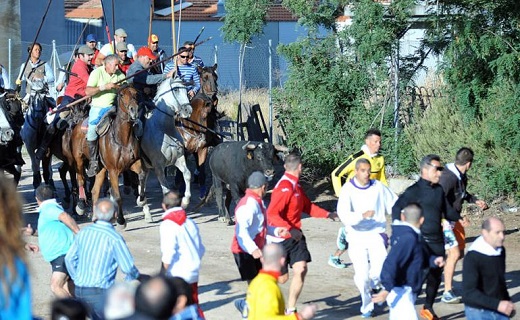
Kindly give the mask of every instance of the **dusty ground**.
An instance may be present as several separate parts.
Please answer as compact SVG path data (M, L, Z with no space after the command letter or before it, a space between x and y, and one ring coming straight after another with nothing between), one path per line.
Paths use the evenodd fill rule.
M340 223L322 219L306 218L303 222L303 228L313 260L309 265L309 270L303 292L299 299L300 303L316 303L319 308L316 319L359 319L360 298L353 282L353 268L338 270L327 265L328 256L335 250L335 239ZM233 300L243 297L246 289L245 283L241 282L230 249L233 229L217 221L217 214L214 203L202 209L200 213L191 213L190 217L198 224L206 250L206 254L203 259L199 284L201 306L208 319L239 319L239 315L233 305ZM155 222L150 224L144 222L142 215L130 196L124 196L124 204L128 225L122 233L136 261L136 265L142 273L153 274L159 271L160 259L158 222L160 217L160 188L153 177L148 184L149 191L148 196ZM499 210L497 205L484 213L478 211L471 214L472 225L467 231L469 243L479 234L479 227L483 217L493 214L500 215L506 222L508 236L506 242L508 252L507 267L507 279L511 296L516 303L520 300L520 262L517 258L519 251L519 235L518 230L520 213L507 211L503 204ZM30 254L29 260L32 277L33 295L33 311L36 316L49 319L51 302L53 298L49 286L51 266L42 259L41 254ZM37 220L36 205L33 194L30 173L25 168L19 189L26 202L24 214L27 221L35 225ZM306 189L313 200L320 205L330 209L335 207L335 201L328 181L323 180ZM439 295L438 302L434 307L438 315L445 319L464 319L463 304L449 305L441 303ZM461 290L461 263L459 263L455 278L455 288ZM62 192L63 188L55 171L54 176L58 192ZM381 311L376 319L386 319L389 314L385 311ZM284 295L288 295L288 284L282 286ZM80 219L80 227L85 227L89 222ZM191 207L198 202L196 190ZM29 236L28 241L37 243L37 238ZM424 296L420 296L417 309L419 309ZM347 254L342 257L349 263ZM121 273L117 279L122 280Z

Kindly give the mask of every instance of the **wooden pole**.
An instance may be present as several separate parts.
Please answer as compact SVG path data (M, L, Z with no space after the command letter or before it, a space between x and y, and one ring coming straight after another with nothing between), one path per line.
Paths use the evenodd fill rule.
M151 40L152 28L153 10L154 10L153 5L154 0L151 0L150 5L150 11L149 24L148 41L148 47L152 46L151 45Z
M175 32L175 25L174 6L174 0L171 0L171 15L172 33L173 52L175 54L177 51L176 39Z

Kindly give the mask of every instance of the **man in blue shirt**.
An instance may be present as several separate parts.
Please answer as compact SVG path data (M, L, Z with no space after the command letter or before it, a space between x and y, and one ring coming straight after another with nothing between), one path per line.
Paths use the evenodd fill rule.
M92 310L92 316L94 320L102 318L107 290L114 284L118 266L126 275L127 282L139 278L139 270L135 267L133 258L122 236L118 234L110 222L115 212L115 203L108 198L98 200L94 208L94 215L95 223L83 229L78 234L65 259L68 270L76 286L76 296L84 300Z
M200 89L201 86L200 81L200 77L197 69L198 68L188 62L189 58L189 53L184 47L180 49L178 54L176 58L176 64L174 61L170 61L164 68L163 74L167 74L176 67L177 69L177 76L181 78L184 83L185 83L188 94L190 100L195 96Z
M36 199L39 206L38 231L38 237L41 254L46 261L50 263L52 268L51 283L51 289L57 298L64 298L71 297L73 292L74 284L71 280L65 264L65 256L73 242L74 234L79 233L79 228L74 219L64 211L63 207L58 203L54 197L54 192L50 186L46 185L40 185L36 190ZM29 225L29 231L25 231L32 233Z

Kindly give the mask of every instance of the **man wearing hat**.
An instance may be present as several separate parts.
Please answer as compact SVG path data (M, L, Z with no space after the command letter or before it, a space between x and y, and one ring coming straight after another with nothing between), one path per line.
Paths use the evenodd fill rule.
M68 84L65 89L65 93L60 106L62 107L86 95L85 91L92 68L91 62L95 51L87 45L84 45L79 48L76 60L71 69ZM41 144L36 153L36 156L39 160L43 158L51 141L57 133L62 131L67 127L67 123L66 119L70 112L68 109L64 109L63 112L59 112L57 117L54 117L52 123L48 125Z
M150 70L144 71L143 70L149 67L152 61L156 59L156 57L150 48L142 46L137 53L137 59L130 67L128 71L128 75L137 74L136 76L128 80L129 82L134 84L134 88L137 89L140 94L138 98L139 102L144 102L150 98L152 98L155 94L157 84L166 79L172 77L174 72L173 70L165 74L152 74Z
M95 61L99 52L99 50L97 47L97 39L95 35L93 34L88 34L86 38L86 43L84 43L94 51L93 59L92 57L91 64L93 66L95 66Z
M267 234L273 235L279 237L283 237L288 235L287 228L283 227L268 227L266 219L266 208L262 200L266 193L268 188L266 176L261 171L255 171L248 177L248 187L244 196L238 203L235 209L235 231L232 242L231 249L242 280L247 281L248 285L255 278L262 267L260 259L262 256L262 250L265 244ZM235 301L235 305L239 311L243 312L245 299L239 299Z
M157 57L156 61L161 61L167 59L165 51L158 46L159 41L159 37L152 33L148 40L148 47L152 50L153 54ZM164 69L165 63L166 62L162 62L151 69L152 74L162 74Z
M101 48L97 58L96 57L95 65L98 66L102 65L104 58L109 55L114 53L114 47L120 42L126 42L127 34L125 30L119 27L114 33L114 38L115 44L112 42L106 44ZM128 51L127 53L128 57L133 58L136 53L135 47L131 44L127 44Z
M120 42L116 45L116 49L117 55L118 55L120 60L118 65L120 70L126 75L128 70L134 61L134 59L130 58L127 56L128 48L126 42Z

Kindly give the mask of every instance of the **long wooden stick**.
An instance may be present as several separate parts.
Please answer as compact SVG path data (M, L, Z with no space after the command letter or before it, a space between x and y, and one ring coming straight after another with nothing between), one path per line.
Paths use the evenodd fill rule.
M152 28L153 10L153 4L154 0L151 0L150 5L150 9L149 24L148 41L148 47L152 46L151 45L151 40Z
M171 0L171 14L172 32L172 37L173 49L173 53L176 53L177 51L176 39L175 32L175 25L174 6L174 0Z

